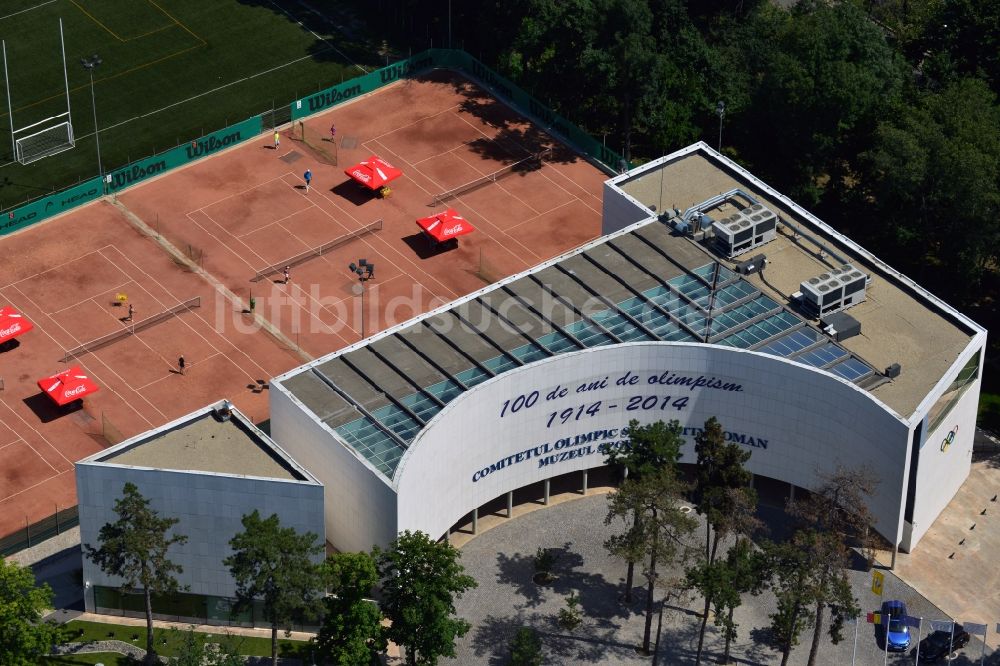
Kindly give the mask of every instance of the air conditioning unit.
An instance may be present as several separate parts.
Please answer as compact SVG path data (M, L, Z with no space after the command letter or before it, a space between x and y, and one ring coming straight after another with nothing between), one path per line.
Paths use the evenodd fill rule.
M848 263L837 268L806 280L800 283L801 298L800 303L804 312L813 317L821 318L829 314L846 309L863 301L866 296L867 277Z
M730 259L756 248L776 238L777 215L761 204L755 204L722 220L713 222L712 226L717 250L723 255Z

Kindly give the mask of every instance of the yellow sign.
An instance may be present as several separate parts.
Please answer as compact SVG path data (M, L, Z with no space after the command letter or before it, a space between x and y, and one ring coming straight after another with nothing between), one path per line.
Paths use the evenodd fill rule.
M876 570L872 572L872 584L871 589L874 594L881 597L883 592L884 574L881 572Z

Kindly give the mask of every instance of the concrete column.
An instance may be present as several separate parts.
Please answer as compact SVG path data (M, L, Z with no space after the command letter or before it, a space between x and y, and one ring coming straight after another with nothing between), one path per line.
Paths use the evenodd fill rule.
M513 491L509 491L507 494L507 517L508 519L512 518L513 504Z
M549 504L550 494L550 480L546 479L544 482L544 497L543 504L547 506Z
M588 488L588 470L584 469L582 472L582 495L586 495Z
M795 498L795 485L790 483L790 489L789 500L794 502Z
M472 516L472 531L473 535L478 534L478 507L473 509Z
M755 480L755 475L751 472L750 477L749 487L752 489L754 488Z

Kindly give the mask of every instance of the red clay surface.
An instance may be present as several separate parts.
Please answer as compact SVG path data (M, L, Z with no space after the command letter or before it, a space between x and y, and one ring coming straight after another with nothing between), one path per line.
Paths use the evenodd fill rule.
M186 254L197 257L204 270L243 300L255 296L257 314L278 326L286 339L314 357L360 340L362 322L368 335L568 250L600 234L601 186L607 176L459 76L443 72L395 85L305 122L306 142L283 131L280 150L273 150L271 134L120 194L119 202ZM267 419L267 391L249 388L302 362L288 345L263 331L210 281L178 264L156 241L140 233L111 202L102 201L0 241L0 305L13 304L37 326L14 349L0 353L0 373L6 388L0 392L0 537L76 503L73 462L107 446L106 434L131 437L224 397L256 421ZM118 293L127 293L137 321L199 295L202 305L74 360L102 386L76 412L58 413L36 387L35 380L61 370L63 350L123 327L124 308L112 305ZM432 254L414 220L449 206L455 208L477 228L456 249ZM376 198L351 181L342 170L374 152L404 170L388 199ZM290 284L282 284L279 275L251 284L256 271L378 220L384 228L292 268ZM540 169L514 173L438 205L433 196L552 146L552 155ZM363 316L358 280L346 267L361 257L376 265L375 278L365 283ZM305 193L301 176L308 166L314 174L311 192ZM188 361L184 377L174 372L180 354ZM337 126L337 145L326 140L333 120Z

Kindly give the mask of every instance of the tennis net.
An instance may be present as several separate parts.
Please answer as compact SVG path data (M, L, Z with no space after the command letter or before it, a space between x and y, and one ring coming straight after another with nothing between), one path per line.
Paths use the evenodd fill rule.
M438 194L434 198L434 205L446 202L462 194L468 193L481 187L495 182L502 177L514 172L521 172L540 169L545 159L551 158L551 147L515 162L496 171L463 184L457 187Z
M67 350L60 361L64 363L83 354L100 349L118 340L135 334L155 324L194 308L201 307L200 297L195 297L161 312L135 322L122 329L91 340L77 347Z
M343 235L337 238L277 263L271 265L257 272L250 282L258 282L267 277L281 272L286 267L291 267L295 266L343 245L353 240L382 229L383 221L381 218L361 228Z

